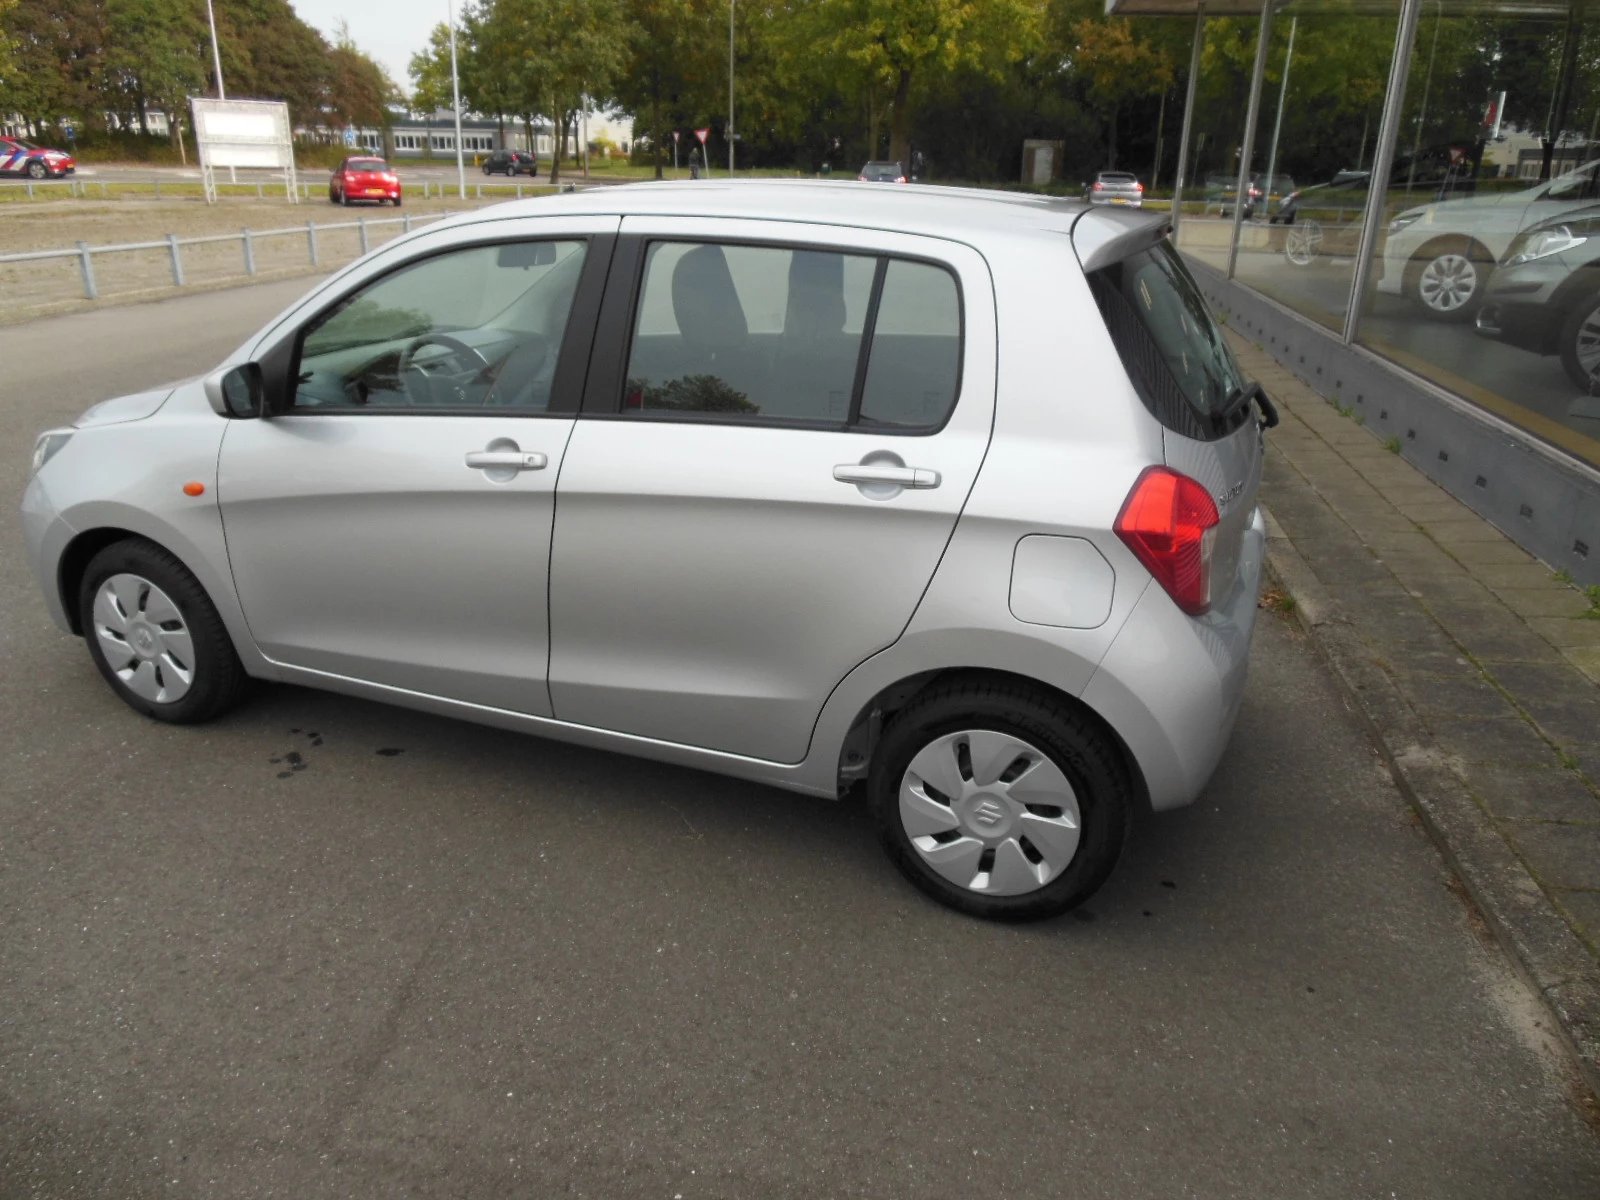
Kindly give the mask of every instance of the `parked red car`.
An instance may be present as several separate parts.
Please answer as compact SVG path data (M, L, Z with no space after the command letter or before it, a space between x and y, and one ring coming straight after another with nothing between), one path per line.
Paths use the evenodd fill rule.
M63 151L38 146L20 139L0 137L0 175L11 176L21 175L38 180L63 177L75 171L75 158Z
M402 202L402 186L396 174L383 159L369 156L347 157L334 171L329 180L329 202L345 205L358 201L391 202L398 207Z

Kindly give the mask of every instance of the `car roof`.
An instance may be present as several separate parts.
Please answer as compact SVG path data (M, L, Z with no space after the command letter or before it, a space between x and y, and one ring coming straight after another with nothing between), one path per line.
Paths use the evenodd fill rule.
M890 230L965 241L985 231L1010 234L1027 228L1069 234L1079 219L1121 223L1123 215L1073 199L1018 192L912 184L885 191L859 188L852 180L713 180L646 182L595 187L585 191L525 198L454 217L429 228L462 227L504 219L562 214L648 215L776 220Z

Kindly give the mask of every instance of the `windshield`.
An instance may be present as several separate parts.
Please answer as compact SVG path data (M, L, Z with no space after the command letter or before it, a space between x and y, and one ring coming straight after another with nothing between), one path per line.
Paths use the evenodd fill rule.
M1245 392L1245 379L1185 264L1168 243L1162 242L1091 274L1090 284L1126 368L1147 407L1168 427L1188 436L1207 437L1221 436L1239 424L1234 418Z
M388 165L384 160L376 158L359 158L349 160L346 165L347 170L374 172L388 171Z

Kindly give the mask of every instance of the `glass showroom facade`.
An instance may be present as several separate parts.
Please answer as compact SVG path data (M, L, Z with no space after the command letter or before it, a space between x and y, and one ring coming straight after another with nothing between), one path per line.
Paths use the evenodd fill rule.
M1111 13L1192 17L1197 31L1183 141L1178 244L1186 255L1363 351L1507 424L1589 477L1600 467L1600 27L1583 6L1512 0L1486 4L1449 0L1305 0L1263 8L1259 1L1110 0Z

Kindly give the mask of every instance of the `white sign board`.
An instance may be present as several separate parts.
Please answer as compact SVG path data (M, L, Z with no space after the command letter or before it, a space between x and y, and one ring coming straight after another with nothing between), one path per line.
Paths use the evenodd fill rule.
M292 128L286 103L273 101L221 100L194 97L190 101L208 202L215 200L214 170L219 167L273 170L284 174L291 201L295 198Z

